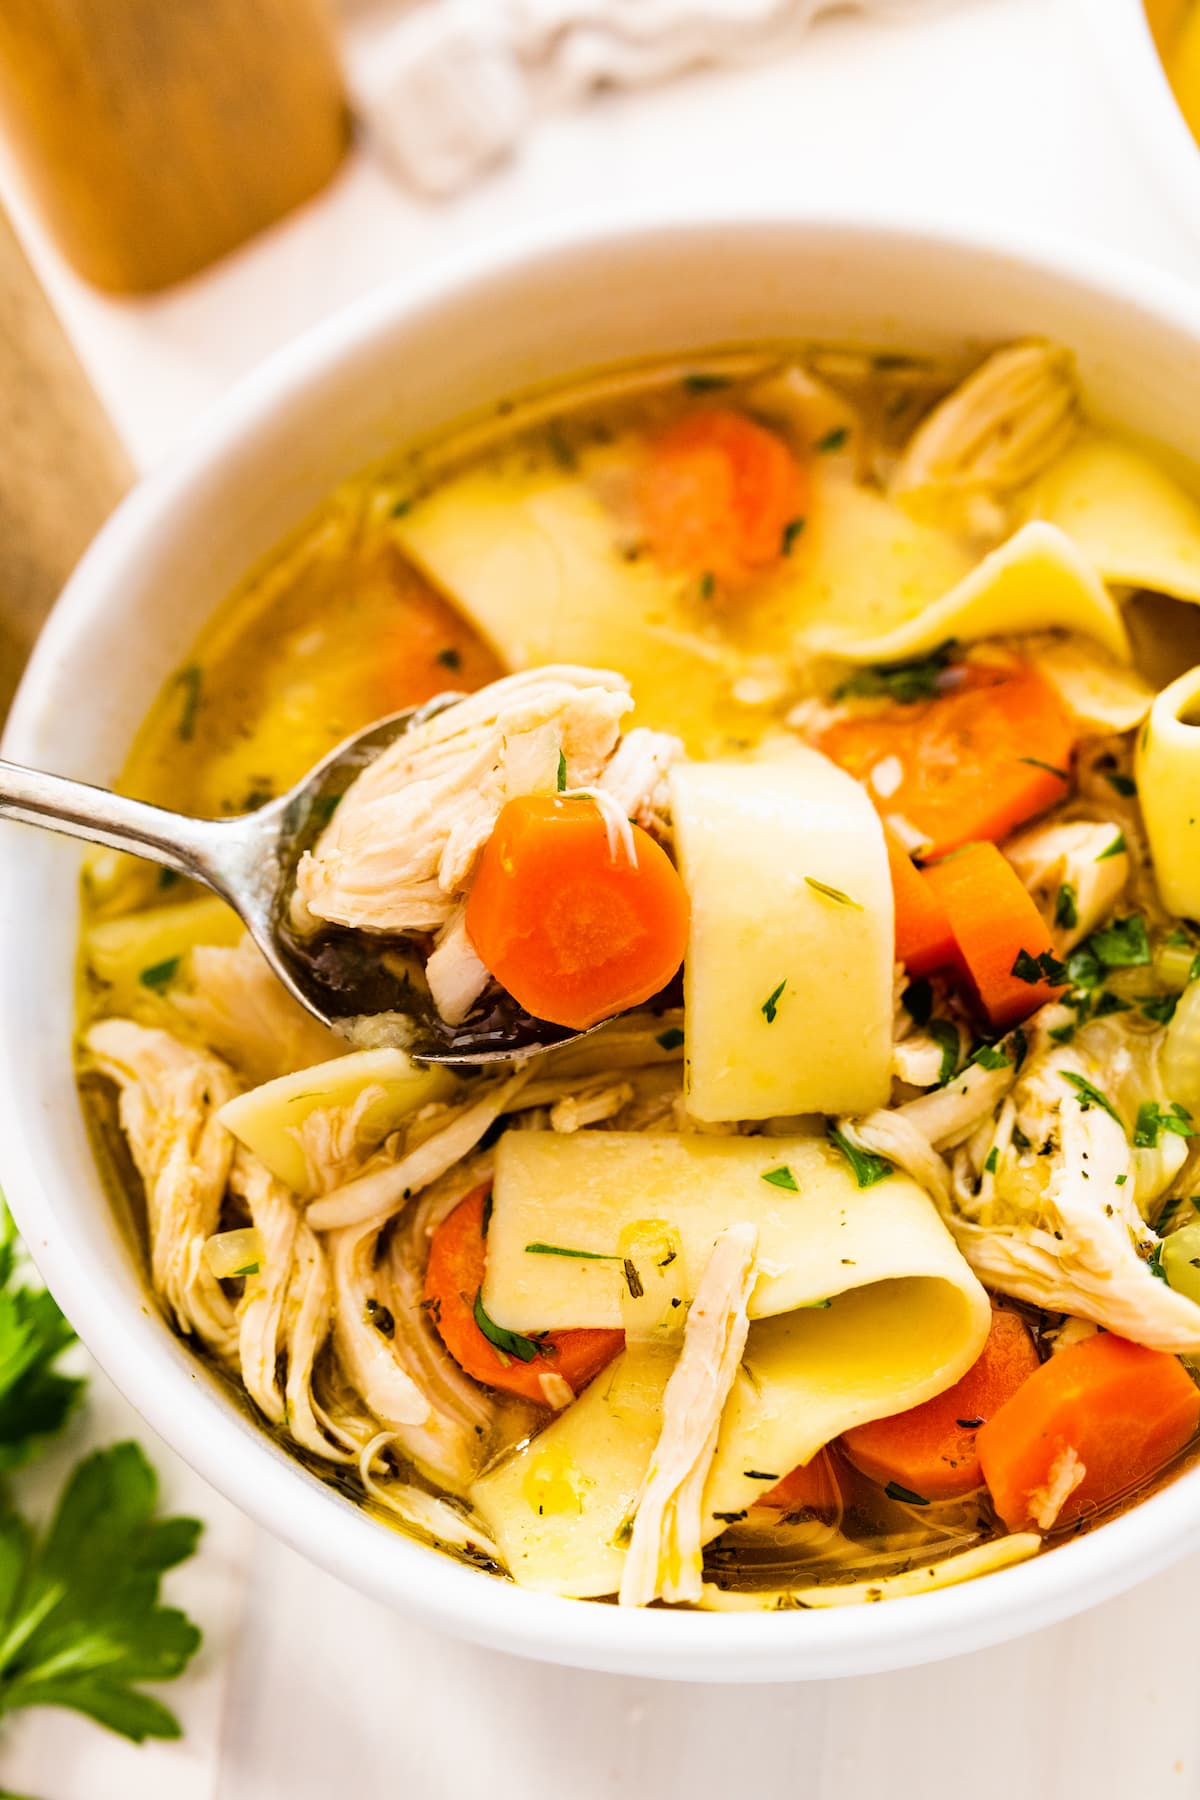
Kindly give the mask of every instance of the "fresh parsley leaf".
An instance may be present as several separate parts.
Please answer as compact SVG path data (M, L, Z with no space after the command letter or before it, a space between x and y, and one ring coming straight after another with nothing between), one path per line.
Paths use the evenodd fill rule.
M986 1070L993 1071L1009 1066L1011 1060L1004 1046L984 1043L978 1046L969 1059L969 1063L978 1065Z
M988 1155L985 1161L984 1168L985 1172L994 1174L998 1166L998 1148L994 1145Z
M656 1042L665 1051L670 1051L682 1046L685 1041L685 1035L682 1029L672 1026L656 1036Z
M1197 1136L1197 1131L1191 1122L1191 1114L1176 1103L1165 1111L1155 1102L1143 1102L1139 1107L1133 1135L1133 1142L1136 1147L1153 1149L1157 1147L1160 1133L1164 1131L1185 1138Z
M774 1169L766 1172L761 1176L764 1181L778 1188L791 1192L799 1192L798 1184L792 1171L787 1165L782 1165Z
M1155 1245L1148 1259L1148 1267L1151 1275L1167 1283L1167 1275L1161 1263L1163 1245L1160 1243Z
M941 1050L941 1061L937 1086L945 1086L957 1072L961 1051L961 1044L958 1030L950 1021L942 1019L930 1019L927 1030Z
M1175 994L1165 994L1145 1000L1140 1009L1144 1017L1156 1023L1165 1024L1170 1022L1177 1008L1179 996Z
M859 1188L869 1187L890 1176L893 1171L892 1165L880 1156L862 1150L836 1127L830 1127L828 1133L829 1140L846 1158L850 1164Z
M701 371L683 375L682 385L687 392L694 394L701 394L723 389L731 385L731 378L726 375Z
M1104 971L1099 959L1088 943L1084 943L1071 952L1066 961L1067 978L1072 987L1085 993L1090 992L1101 985L1104 978Z
M1104 861L1125 853L1127 847L1123 832L1118 832L1116 838L1095 858L1096 862Z
M533 1339L497 1325L488 1315L482 1304L481 1292L477 1292L474 1303L474 1316L476 1324L487 1339L501 1355L513 1357L523 1363L531 1362L540 1354L539 1346Z
M1050 1029L1047 1034L1052 1041L1061 1044L1069 1043L1073 1038L1078 1028L1077 1021L1072 1021L1063 1025Z
M1105 990L1097 998L1094 1005L1093 1014L1094 1018L1101 1018L1115 1014L1132 1010L1132 1003L1123 999L1111 990Z
M939 691L954 648L953 642L948 642L925 657L889 665L870 667L858 670L839 685L834 694L835 699L858 696L873 697L886 697L905 705L935 696Z
M126 1442L91 1455L76 1466L61 1494L53 1520L42 1537L15 1509L0 1515L0 1713L42 1705L69 1706L133 1741L181 1735L175 1715L135 1685L178 1677L200 1644L200 1631L182 1612L159 1605L161 1575L193 1554L201 1527L196 1519L156 1517L157 1477L137 1445Z
M1105 777L1114 790L1123 797L1134 797L1137 793L1137 786L1134 779L1122 773L1114 772L1108 772Z
M180 965L181 957L176 955L141 970L138 977L140 985L157 992L163 992L173 979Z
M1139 913L1112 920L1107 926L1094 932L1086 942L1101 964L1108 969L1142 966L1151 963L1151 953L1145 919Z
M74 1333L47 1291L16 1285L16 1230L6 1208L0 1203L0 1474L27 1464L48 1438L60 1431L81 1395L84 1381L58 1373L53 1365L74 1339Z
M587 1250L555 1245L539 1241L528 1243L524 1248L526 1254L555 1256L585 1260L595 1260L619 1262L623 1260L621 1255L591 1252Z
M1053 952L1046 950L1035 956L1023 948L1018 951L1010 972L1016 978L1031 985L1044 981L1050 985L1064 985L1068 972L1067 965L1054 956Z
M895 1481L889 1481L885 1486L884 1490L888 1497L902 1503L924 1507L930 1505L930 1500Z
M864 910L862 904L843 891L809 875L805 875L804 880L809 887L816 892L840 905L846 906L860 911Z
M805 530L806 520L803 516L796 516L789 520L783 528L780 547L781 555L786 556L790 555L797 540Z
M812 446L817 454L826 454L835 452L843 448L849 439L849 429L844 426L832 427Z
M1071 930L1078 925L1077 890L1071 882L1063 882L1058 891L1055 904L1054 923L1057 928Z
M787 985L787 979L784 978L761 1005L760 1010L767 1023L772 1024L776 1019L778 1008L778 1003L782 996Z
M1017 759L1023 763L1032 766L1050 774L1057 779L1065 783L1069 782L1069 771L1035 757L1029 756L1024 756Z
M1081 1109L1086 1111L1092 1105L1098 1106L1117 1122L1124 1129L1123 1121L1113 1105L1093 1084L1084 1077L1072 1071L1060 1070L1061 1078L1076 1089Z
M567 785L567 767L565 754L560 747L558 757L556 783L558 792L565 792Z

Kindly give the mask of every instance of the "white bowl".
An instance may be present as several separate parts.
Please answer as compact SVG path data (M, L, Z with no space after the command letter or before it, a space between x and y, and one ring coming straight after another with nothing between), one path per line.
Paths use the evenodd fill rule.
M1200 466L1200 312L1190 295L1152 272L1113 264L1089 250L1001 249L958 235L809 215L617 225L489 248L421 280L371 297L308 336L244 385L198 432L188 450L126 500L77 570L44 632L3 741L7 757L100 782L114 778L153 694L227 591L336 481L391 447L524 386L621 358L754 339L804 336L939 352L1040 332L1074 347L1092 407ZM72 1072L78 853L67 841L9 826L0 841L0 1172L17 1220L49 1286L95 1356L153 1428L233 1501L310 1558L400 1610L491 1646L562 1663L653 1676L713 1680L775 1680L872 1672L970 1650L1052 1621L1117 1592L1200 1544L1200 1470L1182 1476L1131 1512L1031 1563L950 1590L871 1607L750 1616L627 1610L522 1592L386 1529L306 1472L234 1405L148 1303L96 1172Z

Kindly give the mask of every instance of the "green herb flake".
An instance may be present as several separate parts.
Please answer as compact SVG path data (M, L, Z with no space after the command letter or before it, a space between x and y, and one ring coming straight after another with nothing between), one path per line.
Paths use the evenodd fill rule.
M682 385L686 392L693 394L702 394L721 390L731 386L731 377L713 372L698 371L684 375Z
M1126 1184L1128 1178L1126 1173L1120 1173L1115 1178L1115 1185L1122 1186Z
M232 1278L243 1278L258 1274L260 1271L261 1266L259 1262L255 1261L233 1271Z
M953 1078L958 1069L961 1051L960 1035L956 1026L944 1019L931 1019L926 1030L942 1052L937 1086L943 1087Z
M176 955L141 970L138 978L140 985L161 994L170 984L180 967L181 957Z
M782 1165L774 1169L763 1173L762 1179L773 1186L791 1192L799 1192L798 1184L791 1169L786 1165Z
M784 525L781 539L780 552L782 556L790 556L797 540L804 532L806 525L806 519L802 516L795 516Z
M862 904L843 891L809 875L804 875L805 883L814 891L837 904L849 907L860 912L864 910Z
M1068 976L1068 967L1048 950L1035 956L1023 948L1018 951L1010 972L1015 978L1032 985L1043 981L1052 986L1064 985Z
M1071 1042L1078 1028L1076 1020L1050 1029L1047 1034L1054 1043L1065 1044Z
M395 501L390 508L390 517L395 518L402 518L408 514L413 504L411 497L404 497Z
M798 1310L826 1310L830 1308L833 1302L830 1298L822 1298L805 1303L800 1303Z
M978 1046L969 1059L970 1064L977 1065L989 1071L993 1071L1009 1066L1011 1060L1004 1046L984 1043Z
M1083 993L1088 993L1100 986L1104 978L1104 971L1098 957L1087 943L1072 950L1066 961L1067 978L1073 988Z
M567 767L565 753L560 749L558 755L556 782L557 790L560 794L565 791L567 786Z
M835 426L828 431L812 446L817 454L826 454L835 453L845 447L850 435L848 426Z
M1059 1070L1061 1078L1075 1088L1081 1109L1085 1111L1094 1105L1099 1107L1124 1129L1123 1121L1111 1102L1087 1079L1073 1071Z
M1133 1135L1133 1143L1137 1148L1155 1149L1158 1144L1160 1133L1167 1132L1185 1138L1194 1138L1198 1134L1192 1122L1190 1113L1176 1103L1164 1111L1155 1101L1143 1102L1139 1107Z
M1163 1245L1161 1243L1155 1245L1149 1256L1147 1265L1151 1275L1165 1283L1167 1282L1167 1275L1162 1266L1162 1257Z
M1018 760L1022 763L1039 769L1051 775L1064 783L1068 783L1070 778L1068 771L1036 757L1028 756L1022 756Z
M496 1324L489 1316L483 1306L480 1290L476 1295L473 1307L475 1322L486 1338L501 1355L511 1357L523 1363L532 1362L540 1353L539 1345L529 1337L508 1330Z
M711 1516L716 1520L726 1524L739 1523L748 1517L746 1508L734 1511L714 1511Z
M1055 928L1066 930L1074 930L1078 924L1077 890L1071 882L1063 882L1059 888L1056 899L1054 917Z
M906 1504L924 1507L930 1505L930 1500L894 1481L889 1481L885 1486L884 1491L888 1497L896 1501Z
M1112 920L1109 925L1094 932L1088 940L1088 945L1101 964L1108 969L1142 966L1151 963L1151 952L1145 920L1139 913Z
M1096 999L1093 1010L1093 1016L1098 1019L1132 1010L1132 1003L1119 996L1111 990L1105 990Z
M670 1051L682 1047L685 1041L685 1035L683 1030L677 1027L671 1027L656 1036L656 1043L665 1051Z
M700 578L698 587L699 597L706 601L711 600L715 591L715 577L712 571L705 571Z
M1022 1152L1027 1151L1032 1147L1032 1142L1018 1124L1014 1123L1012 1130L1012 1142L1015 1148Z
M1122 773L1114 772L1107 772L1105 777L1113 789L1122 797L1131 798L1137 795L1137 785L1134 779Z
M199 665L191 664L181 669L176 677L175 684L182 692L182 703L177 728L177 735L182 742L190 742L194 739L203 686L203 672Z
M1169 1023L1175 1013L1178 1003L1179 996L1175 994L1164 994L1144 1001L1140 1008L1142 1015L1153 1022L1161 1024Z
M644 1296L644 1286L641 1280L639 1272L631 1258L626 1257L622 1259L624 1276L630 1299L637 1300Z
M984 1171L992 1175L996 1172L998 1165L999 1154L997 1146L993 1146L989 1153L984 1165Z
M880 665L857 670L835 689L834 700L840 700L847 697L887 697L903 706L936 696L940 691L955 645L950 641L923 657L888 665Z
M850 1140L848 1136L836 1127L830 1127L828 1131L829 1141L850 1163L857 1185L861 1189L869 1187L893 1174L893 1166L883 1158L872 1153L862 1150Z
M555 1245L539 1241L528 1243L524 1248L526 1254L561 1257L586 1260L621 1262L623 1258L617 1254L598 1253L582 1249Z
M1095 859L1096 862L1101 862L1126 853L1126 841L1123 833L1119 831L1116 837Z
M779 1002L787 986L787 979L784 978L761 1005L760 1010L764 1018L768 1024L773 1024L777 1016Z
M743 1470L743 1477L746 1479L776 1483L782 1479L781 1475L771 1472L766 1472L754 1469Z

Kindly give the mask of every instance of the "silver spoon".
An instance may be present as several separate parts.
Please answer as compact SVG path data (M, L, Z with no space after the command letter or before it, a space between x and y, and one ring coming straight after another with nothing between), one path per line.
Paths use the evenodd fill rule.
M357 775L400 735L456 703L463 695L448 693L378 721L338 745L292 789L253 812L220 821L194 818L56 775L0 761L0 818L47 828L150 860L209 887L236 911L277 977L308 1013L357 1044L398 1045L423 1062L477 1064L527 1056L583 1034L530 1018L502 990L485 997L463 1025L446 1026L424 991L386 963L399 944L334 927L311 940L295 937L286 923L296 867Z

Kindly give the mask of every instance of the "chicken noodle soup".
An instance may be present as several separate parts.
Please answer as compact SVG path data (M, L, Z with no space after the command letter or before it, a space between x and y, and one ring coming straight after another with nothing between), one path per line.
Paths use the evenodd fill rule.
M103 853L86 870L80 1075L99 1150L144 1245L149 1282L167 1318L305 1462L378 1515L493 1573L559 1596L717 1608L825 1606L921 1592L1026 1559L1133 1499L1192 1453L1200 1412L1192 1361L1200 1354L1200 858L1192 847L1200 773L1200 505L1165 463L1089 420L1068 351L1036 341L998 348L972 368L814 346L727 353L680 367L632 367L501 410L348 483L230 599L158 698L125 771L129 790L215 815L262 805L352 729L445 691L461 697L396 738L317 822L290 899L296 939L371 956L394 980L385 1032L372 1010L331 1031L298 1009L221 904L150 868ZM543 1054L456 1070L416 1062L403 1046L410 1021L456 1029L518 1013L557 1040Z

